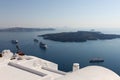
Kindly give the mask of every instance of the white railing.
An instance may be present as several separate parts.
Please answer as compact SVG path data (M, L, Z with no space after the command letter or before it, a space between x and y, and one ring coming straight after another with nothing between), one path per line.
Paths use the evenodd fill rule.
M21 65L11 62L9 62L8 65L15 67L28 72L38 75L42 77L46 76L47 74L41 72L27 67Z

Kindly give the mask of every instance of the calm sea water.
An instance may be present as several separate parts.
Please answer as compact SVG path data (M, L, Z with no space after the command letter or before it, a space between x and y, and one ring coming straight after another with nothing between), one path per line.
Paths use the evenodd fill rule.
M80 64L80 67L83 67L91 65L98 65L106 67L114 71L118 74L120 75L120 43L120 39L105 40L89 41L81 43L82 42L57 42L49 40L44 40L43 38L39 37L36 36L40 34L60 32L62 31L43 31L41 32L0 32L0 51L4 50L5 49L9 49L13 52L17 52L16 51L15 45L11 44L11 40L14 39L15 39L19 40L19 44L21 49L25 54L30 55L36 56L56 63L59 65L59 69L65 71L71 71L72 69L72 64L76 62ZM48 45L48 49L47 50L43 50L39 48L39 44L34 42L33 39L36 38L45 43ZM94 64L89 63L89 60L96 57L99 57L104 59L105 61L104 63Z

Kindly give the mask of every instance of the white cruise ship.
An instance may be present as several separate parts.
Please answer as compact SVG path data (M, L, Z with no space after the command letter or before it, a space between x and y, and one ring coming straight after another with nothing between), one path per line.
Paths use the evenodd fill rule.
M3 50L0 55L0 80L120 80L120 76L118 75L114 72L106 68L99 66L88 66L84 68L78 68L80 67L78 63L74 63L73 66L73 71L71 72L65 72L58 70L58 65L52 62L45 60L42 59L34 56L22 55L17 54L13 55L13 53L9 50Z

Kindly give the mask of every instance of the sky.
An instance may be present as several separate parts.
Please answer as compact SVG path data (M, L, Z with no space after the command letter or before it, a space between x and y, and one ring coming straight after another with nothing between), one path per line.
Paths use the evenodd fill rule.
M9 27L100 27L115 28L119 28L120 26L120 0L0 0L0 28Z

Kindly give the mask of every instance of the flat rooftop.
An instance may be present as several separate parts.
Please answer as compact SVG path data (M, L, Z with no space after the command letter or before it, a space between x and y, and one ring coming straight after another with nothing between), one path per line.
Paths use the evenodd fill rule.
M57 70L57 66L58 68L57 64L53 63L49 61L43 60L43 59L32 56L26 56L21 60L9 60L1 58L0 59L0 76L1 74L0 78L3 80L53 80L57 78L62 77L64 74L65 76L65 73L61 71ZM29 58L28 60L24 59L25 57Z
M1 74L0 78L3 80L42 80L42 77L31 73L17 68L10 66L6 66L8 65L1 67L0 68L0 76Z

